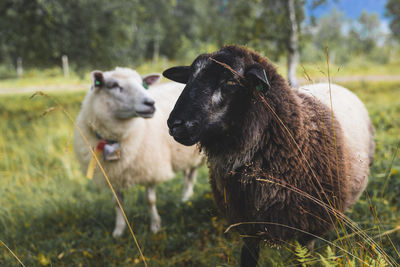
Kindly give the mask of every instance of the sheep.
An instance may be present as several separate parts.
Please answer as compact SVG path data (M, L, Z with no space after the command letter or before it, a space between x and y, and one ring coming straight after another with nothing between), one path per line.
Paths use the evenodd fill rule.
M260 239L274 246L296 238L301 244L310 245L315 237L327 233L345 210L355 203L366 186L374 151L373 128L366 109L363 104L352 92L338 85L317 84L293 90L268 59L244 47L226 46L214 53L199 55L190 66L173 67L164 71L163 76L186 85L167 121L170 133L178 143L190 146L196 143L205 152L210 172L210 182L216 204L231 224L228 229L235 228L243 237L241 256L241 266L255 266L258 260ZM333 114L330 103L330 91L332 95Z
M155 233L159 231L161 226L161 220L156 207L156 200L155 185L172 178L177 171L184 171L184 189L182 201L187 201L192 194L196 176L196 168L201 162L201 156L195 147L188 147L178 144L168 134L168 129L165 123L174 103L182 90L183 86L177 83L167 83L145 90L145 87L153 85L160 79L161 74L151 74L142 78L136 71L126 68L118 68L114 70L105 72L95 71L91 73L92 86L85 98L76 121L74 148L83 171L87 171L92 155L85 141L80 132L81 131L93 148L102 146L103 156L98 158L117 193L118 198L122 201L123 197L123 190L135 184L145 185L151 220L151 230ZM117 238L122 235L126 226L121 210L116 206L116 213L115 228L112 235ZM94 173L94 179L97 184L104 186L106 181L98 167Z

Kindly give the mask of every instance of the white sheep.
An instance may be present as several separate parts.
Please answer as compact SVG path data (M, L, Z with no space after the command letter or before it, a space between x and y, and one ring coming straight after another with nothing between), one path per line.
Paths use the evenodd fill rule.
M166 121L169 113L182 90L183 86L176 83L163 84L146 90L145 86L152 85L160 79L161 74L153 74L142 77L135 71L130 69L117 67L115 70L106 72L96 71L91 72L92 86L85 98L76 121L74 144L75 153L81 165L82 170L86 172L92 158L89 148L79 130L81 130L92 148L103 145L100 162L117 193L119 200L123 198L123 190L136 184L146 185L147 200L150 206L151 228L153 232L159 231L161 226L161 220L156 207L155 185L172 178L177 171L185 171L185 183L182 201L186 201L192 194L196 176L196 168L202 161L200 154L195 147L186 147L177 143L169 136ZM116 221L113 236L117 237L121 236L126 226L122 213L116 206ZM106 181L98 167L94 171L94 181L101 185L105 185Z

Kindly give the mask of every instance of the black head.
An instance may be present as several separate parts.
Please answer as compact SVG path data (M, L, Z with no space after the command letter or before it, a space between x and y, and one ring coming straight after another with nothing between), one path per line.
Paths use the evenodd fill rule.
M270 88L264 68L250 57L247 53L240 52L244 49L234 49L237 47L226 47L212 54L203 54L197 57L190 66L180 66L171 68L164 71L163 75L168 78L174 81L187 84L184 89L170 115L167 123L171 134L175 140L184 145L192 145L198 142L203 144L209 142L215 141L227 135L232 127L239 122L245 111L252 102L253 90L258 90L266 92Z

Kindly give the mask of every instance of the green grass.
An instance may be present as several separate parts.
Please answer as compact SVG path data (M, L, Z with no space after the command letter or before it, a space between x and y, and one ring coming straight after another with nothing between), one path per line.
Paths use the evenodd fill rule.
M399 75L400 71L400 62L393 62L386 64L380 64L369 62L365 61L357 61L348 63L344 65L330 64L330 70L332 78L338 77L365 76L395 75ZM305 78L304 69L305 69L308 75L313 79L318 78L322 78L327 77L326 62L319 63L305 63L297 68L297 73L298 77Z
M66 78L63 76L61 68L53 68L44 70L32 69L25 71L21 79L11 78L5 79L0 79L0 93L3 91L12 92L13 89L28 88L32 91L60 87L60 84L65 90L69 85L70 89L85 90L90 86L90 70L85 71L78 73L71 71L70 77ZM376 76L387 75L400 76L400 61L396 61L385 64L379 64L365 60L360 58L344 65L330 64L331 76L334 79L339 77L366 76ZM313 80L323 79L327 77L326 62L318 63L304 63L297 66L297 75L299 79L308 80L307 75ZM164 70L172 66L190 64L192 62L179 62L169 61L162 57L157 63L147 62L138 66L122 66L136 69L142 75L156 72L160 73ZM277 64L278 69L281 74L286 77L287 70L285 60L281 60ZM11 77L15 76L15 73L8 73ZM163 82L168 81L164 77Z
M77 89L86 90L90 85L90 74L91 70L84 71L80 73L72 71L71 70L70 77L64 77L61 68L50 68L52 69L41 70L35 69L25 70L22 78L18 79L14 77L15 73L9 73L12 78L0 79L0 93L5 90L12 93L12 89L25 88L32 88L31 91L40 90L46 90L47 88L60 87L60 86L65 87L69 86L69 89ZM136 69L140 75L144 75L157 72L159 73L171 66L180 64L180 63L168 61L164 59L161 59L155 64L148 62L139 66L120 66L123 67L130 67Z
M39 70L37 69L25 70L21 79L14 78L2 79L0 81L0 89L9 89L25 87L37 87L37 91L41 89L40 87L67 85L73 87L82 86L82 84L89 84L90 79L89 76L89 72L85 73L86 74L81 77L76 74L77 73L71 72L71 76L67 78L63 76L61 68L51 68L53 69Z
M59 108L42 116L44 110L56 106L52 100L41 96L29 99L29 95L10 95L0 97L0 225L0 238L19 258L27 266L143 266L137 249L129 232L116 241L111 235L114 224L114 213L112 195L109 189L99 189L80 172L71 146L73 125ZM149 230L149 223L143 186L139 186L128 190L124 204L128 218L132 225L149 266L230 266L238 264L241 244L240 237L232 232L224 235L227 224L215 208L209 187L207 170L204 166L200 172L193 199L187 204L179 203L182 187L181 175L157 188L157 203L163 222L162 231L154 236ZM399 150L397 157L393 160L400 138L400 82L365 83L357 82L343 84L355 92L367 105L375 127L377 148L367 192L347 214L392 257L400 264L400 259L396 251L400 251L400 169ZM356 262L353 256L346 258L340 250L318 240L315 250L307 256L299 245L289 244L280 249L263 247L259 266L296 266L302 261L312 262L319 260L314 266L351 266L351 262ZM373 265L376 247L369 246L364 239L347 235L348 240L343 246L337 239L336 234L332 233L326 238ZM77 113L85 92L52 93L74 118ZM0 242L0 266L17 266L18 262ZM335 260L328 260L331 256L340 257ZM360 262L353 266L361 266Z

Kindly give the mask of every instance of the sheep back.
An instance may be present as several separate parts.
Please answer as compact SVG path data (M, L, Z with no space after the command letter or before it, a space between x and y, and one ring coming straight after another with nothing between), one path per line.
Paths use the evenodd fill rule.
M349 184L349 190L344 207L345 209L355 203L367 184L369 172L369 167L373 161L375 147L374 136L374 130L367 111L364 105L356 95L347 89L341 86L333 84L322 83L322 84L307 85L300 88L299 92L306 94L317 99L331 111L331 98L332 102L333 112L337 121L341 126L343 135L344 149L345 152L344 157L348 165L347 179Z

